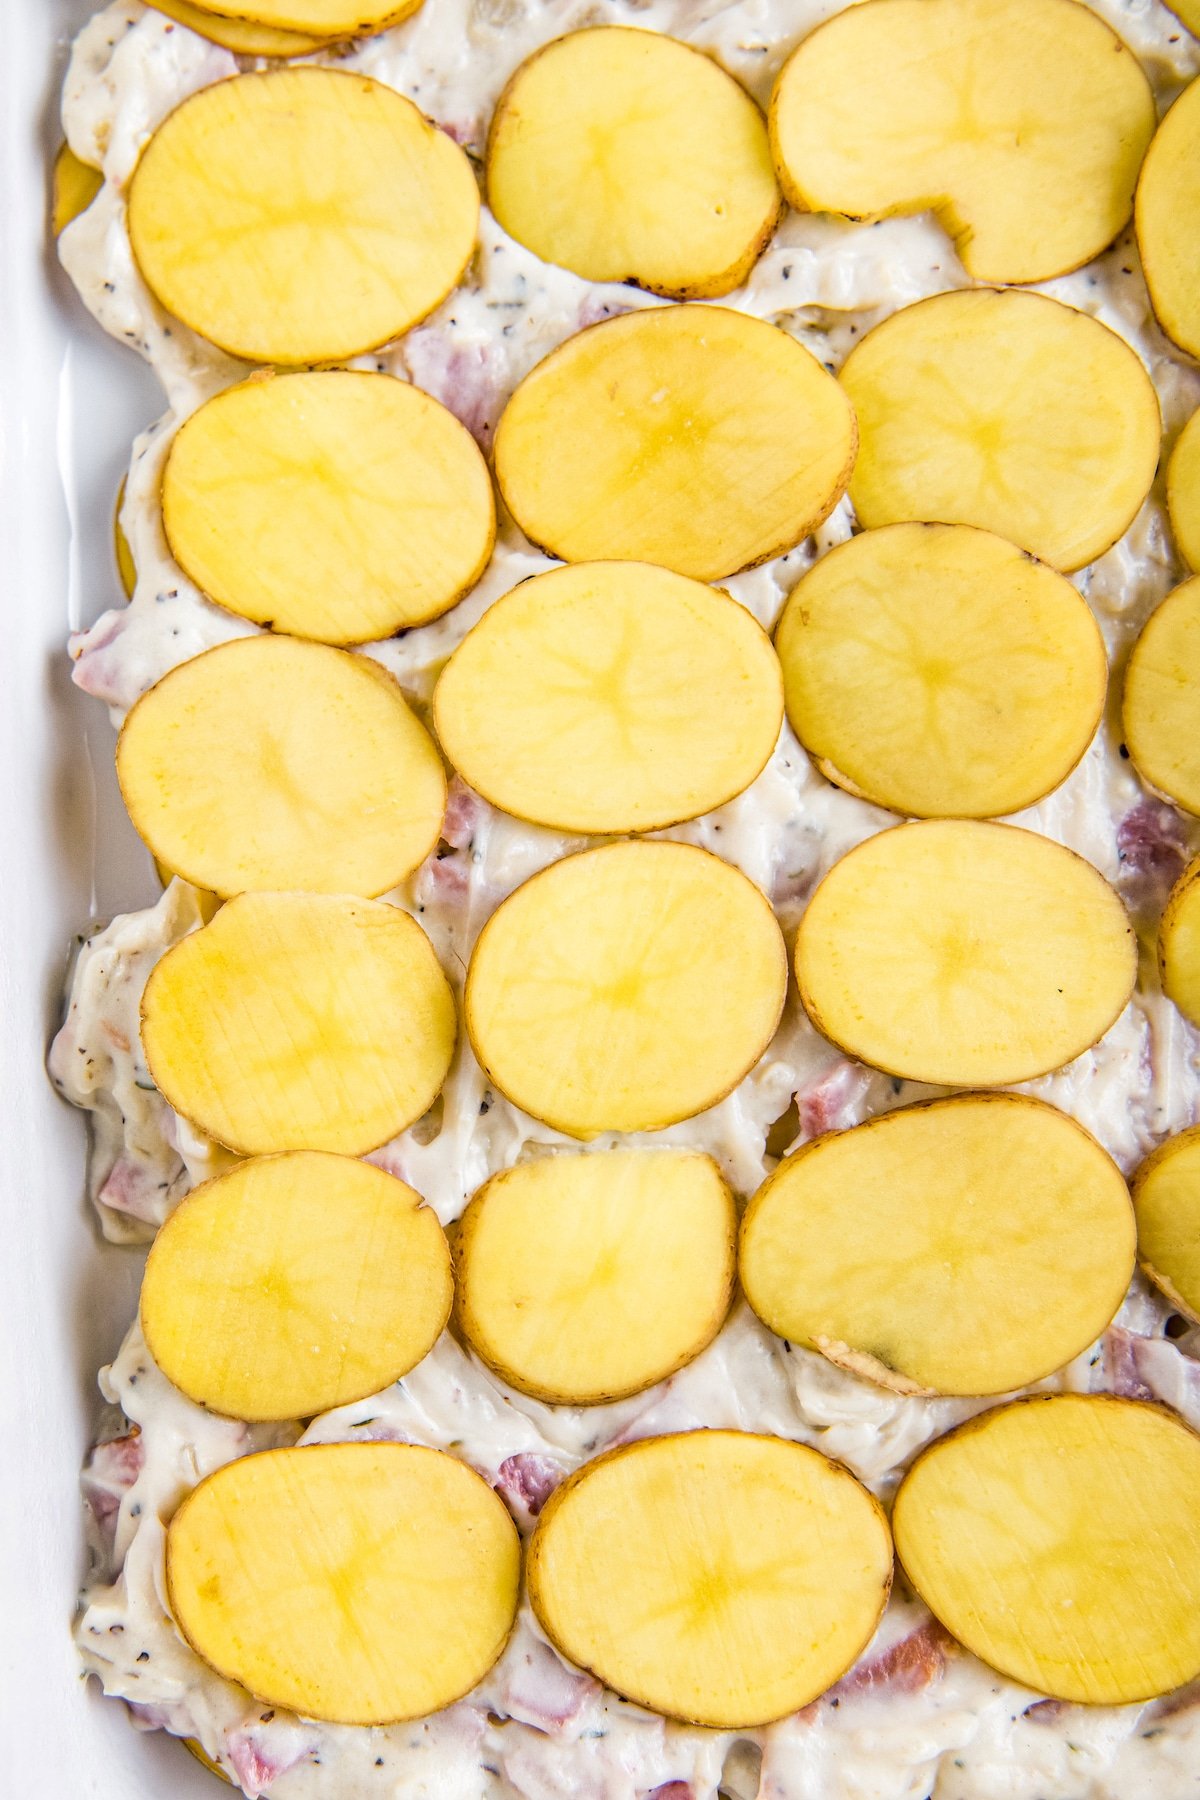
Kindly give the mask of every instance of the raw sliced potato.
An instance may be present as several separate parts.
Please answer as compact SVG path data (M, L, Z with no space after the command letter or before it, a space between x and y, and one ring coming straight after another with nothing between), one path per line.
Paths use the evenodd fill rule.
M1200 814L1200 576L1195 576L1169 594L1151 614L1134 647L1126 669L1123 706L1123 735L1130 757L1143 779L1192 814Z
M307 1718L350 1724L383 1724L437 1712L469 1691L497 1660L513 1627L522 1561L517 1531L503 1503L480 1476L453 1456L415 1444L357 1442L290 1447L241 1457L211 1474L183 1501L168 1527L166 1561L169 1608L180 1631L204 1662L266 1704L291 1708Z
M456 1251L458 1324L478 1355L507 1383L552 1404L591 1405L626 1397L664 1379L698 1355L717 1335L733 1297L737 1209L713 1159L693 1152L614 1149L587 1154L561 1153L523 1162L495 1176L477 1193L462 1217Z
M544 1630L566 1657L636 1703L675 1718L718 1729L745 1729L783 1717L820 1696L853 1663L877 1627L891 1583L893 1549L880 1504L840 1465L798 1442L725 1430L700 1430L634 1442L586 1464L553 1493L540 1517L528 1555L529 1598Z
M359 73L307 66L241 75L203 88L184 101L158 129L141 156L128 190L128 227L135 259L149 288L168 311L234 357L286 365L351 357L395 339L436 307L459 281L474 249L480 201L470 164L458 146L394 90Z
M379 1392L413 1368L430 1350L449 1319L454 1288L449 1248L438 1218L413 1189L374 1165L324 1153L298 1152L244 1161L190 1192L159 1232L147 1261L140 1301L142 1327L150 1353L168 1380L197 1404L248 1422L307 1418Z
M1188 420L1177 440L1168 465L1167 478L1167 497L1171 526L1180 555L1191 568L1200 570L1200 410Z
M74 154L69 145L63 142L53 164L51 204L51 225L56 238L77 217L89 207L105 183L102 170L85 163Z
M1165 334L1180 348L1194 357L1200 356L1200 81L1193 80L1167 113L1157 131L1144 161L1136 195L1135 220L1142 266L1154 311Z
M1074 1121L1038 1100L1014 1095L973 1095L902 1108L848 1130L819 1137L785 1160L751 1200L742 1225L739 1273L749 1303L772 1331L900 1392L989 1396L1032 1384L1065 1365L1104 1331L1125 1296L1134 1268L1134 1224L1128 1189L1112 1158Z
M176 944L151 971L142 1002L142 1041L151 1076L173 1108L228 1148L248 1155L287 1150L326 1150L354 1156L378 1147L423 1115L439 1092L453 1057L457 1028L453 994L424 932L411 916L383 902L317 894L245 894L225 903L210 924Z
M851 1055L896 1076L942 1085L989 1087L1021 1082L1060 1067L1093 1045L1121 1014L1135 984L1137 956L1135 936L1116 892L1085 859L1035 832L990 822L936 820L895 827L866 840L835 864L819 885L802 919L796 941L796 967L803 1003L817 1029Z
M1152 88L1136 59L1102 20L1075 0L869 0L830 19L802 41L778 78L770 106L772 140L786 196L798 208L865 219L935 209L972 278L999 283L1038 282L1076 268L1102 252L1129 220L1139 168L1157 122Z
M844 364L840 378L857 414L862 445L849 489L861 525L871 528L902 521L961 523L992 530L1059 569L1070 572L1092 561L1123 535L1148 493L1158 465L1161 422L1156 391L1139 357L1124 341L1097 320L1043 295L1011 291L967 290L936 295L900 310L868 333Z
M596 25L561 37L520 66L497 102L488 142L487 190L490 207L503 228L542 258L595 282L630 281L675 299L722 295L743 283L774 230L782 204L763 115L748 94L714 59L655 31Z
M1166 1409L1105 1395L1062 1394L1025 1399L981 1414L925 1449L899 1488L893 1515L897 1554L910 1583L941 1623L973 1653L1008 1677L1053 1698L1093 1704L1124 1705L1160 1695L1200 1675L1200 1437Z
M1107 673L1104 641L1087 603L1065 578L990 532L959 525L899 524L861 533L824 555L794 589L776 631L789 719L800 740L829 779L894 811L917 816L989 817L1029 807L1061 782L1084 754L1103 712Z
M328 41L325 37L258 25L243 18L224 17L188 0L147 0L154 10L226 49L240 55L285 58L307 55L324 47Z
M614 844L567 857L533 876L504 901L479 934L467 973L465 1019L476 1057L499 1090L530 1115L582 1140L607 1131L633 1132L660 1129L702 1111L727 1095L752 1068L774 1037L787 991L786 955L780 929L764 896L744 875L707 852L683 843L634 841Z
M1200 1126L1168 1139L1143 1162L1134 1177L1133 1193L1138 1235L1138 1257L1143 1270L1181 1312L1200 1324Z
M804 348L777 327L726 308L684 305L636 310L589 327L551 353L518 386L500 419L495 438L495 473L505 501L529 539L565 562L613 559L654 562L702 581L714 581L779 554L797 544L829 514L845 490L857 444L853 413L837 383Z
M119 737L116 762L121 791L132 821L154 856L195 885L227 896L250 890L298 890L376 896L394 887L424 860L438 840L446 802L445 770L432 739L409 708L395 679L371 659L321 645L268 634L223 643L171 670L133 706Z
M1188 866L1173 886L1159 926L1158 959L1163 990L1190 1022L1200 1028L1200 857Z
M126 481L123 477L118 490L113 517L113 550L118 575L123 591L128 599L132 599L137 583L137 572L131 548L121 522L121 517L126 491Z
M776 745L783 714L782 676L768 638L746 608L723 593L649 564L612 562L555 569L522 583L491 606L449 660L434 694L434 725L444 752L468 783L496 807L563 832L604 833L653 830L709 811L738 795L762 770Z
M176 561L210 598L243 617L294 635L344 645L383 638L443 614L473 586L488 563L495 535L495 507L488 467L470 434L449 411L421 390L384 373L321 371L252 378L213 397L186 420L173 441L163 469L163 526Z
M422 0L224 0L219 8L204 0L202 10L237 19L262 27L305 33L329 40L377 33L404 20L418 9Z

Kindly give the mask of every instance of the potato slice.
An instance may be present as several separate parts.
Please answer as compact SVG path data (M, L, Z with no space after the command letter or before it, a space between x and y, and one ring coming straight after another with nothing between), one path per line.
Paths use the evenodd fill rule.
M192 1757L203 1767L218 1778L228 1786L233 1786L229 1778L218 1764L209 1757L198 1740L187 1738L180 1740Z
M715 60L687 45L650 30L595 25L547 44L519 68L497 102L487 147L488 204L505 230L547 262L557 263L592 281L630 281L674 299L721 295L742 284L770 238L782 209L765 122L757 104Z
M138 701L126 719L117 747L117 774L131 820L154 856L195 885L222 894L281 889L380 895L396 885L425 859L437 842L446 803L444 768L433 741L408 707L396 680L372 660L317 644L264 635L224 643L174 668Z
M434 725L445 754L472 787L508 813L567 832L600 833L653 830L704 813L732 799L760 774L775 747L784 712L780 667L765 634L747 610L724 594L652 565L615 562L556 569L526 581L492 605L456 651L439 680L434 700Z
M203 88L185 100L159 128L142 155L128 188L128 229L141 275L163 306L222 349L245 360L289 364L348 358L394 339L434 309L459 281L474 248L480 201L465 154L396 91L361 74L311 67L241 75Z
M1170 522L1180 556L1192 569L1200 569L1200 410L1188 420L1177 440L1169 461L1167 475L1167 494Z
M51 218L52 229L56 238L77 217L89 207L104 184L104 172L80 160L64 142L56 155L52 173Z
M1179 347L1193 356L1200 356L1200 81L1193 80L1163 118L1146 156L1137 189L1135 219L1142 266L1154 311L1164 332Z
M861 524L870 527L911 520L977 525L1008 538L1056 568L1072 572L1095 559L1125 532L1148 493L1157 468L1162 423L1154 387L1139 357L1121 338L1093 318L1040 294L976 290L941 294L903 309L869 332L846 361L840 377L857 413L862 446L849 491Z
M980 280L1010 283L1041 281L1079 267L1109 245L1130 218L1138 170L1157 123L1152 88L1136 59L1102 20L1073 0L875 0L837 15L804 39L781 71L770 105L772 140L786 195L795 207L865 219L933 208L952 237L967 273Z
M327 41L324 37L257 25L242 18L224 17L188 0L147 0L154 10L215 43L239 55L284 58L307 55L324 47Z
M464 1014L475 1054L496 1087L531 1115L577 1138L658 1129L696 1114L730 1093L765 1051L779 1023L787 985L786 954L778 925L764 896L744 875L707 852L682 843L617 843L569 857L538 873L501 904L476 941L467 977Z
M245 894L226 903L208 926L179 942L154 966L141 1005L143 1046L152 1077L175 1110L231 1149L247 1155L293 1149L327 1150L355 1156L377 1147L418 1119L434 1101L450 1066L457 1032L453 994L426 936L411 916L385 903L340 896L305 894Z
M1187 867L1174 885L1163 913L1159 928L1158 959L1163 990L1190 1022L1200 1028L1200 857Z
M1088 606L1068 580L989 532L957 525L899 524L860 534L826 554L794 589L777 628L776 645L783 665L788 715L798 737L830 780L897 812L920 816L988 817L1028 807L1060 783L1084 754L1103 712L1107 673L1104 641Z
M909 1581L940 1622L975 1655L1023 1685L1067 1701L1118 1706L1152 1698L1200 1675L1200 1437L1165 1409L1103 1395L1063 1394L1030 1398L985 1412L931 1445L917 1460L898 1491L893 1516L897 1552Z
M471 1468L448 1454L418 1445L358 1442L290 1447L238 1458L202 1481L177 1510L167 1532L168 1601L177 1626L200 1657L267 1704L291 1708L306 1717L347 1724L383 1724L438 1711L469 1692L499 1657L515 1620L521 1561L518 1533L501 1500Z
M721 578L792 548L829 514L845 490L856 448L855 422L845 396L816 359L777 327L728 309L708 305L640 309L590 327L551 353L518 387L500 419L495 439L495 470L504 499L527 537L564 561L642 560L706 581Z
M1189 1319L1200 1325L1200 1126L1168 1139L1143 1162L1134 1176L1133 1195L1137 1224L1139 1261L1145 1273Z
M449 1248L436 1215L412 1188L370 1164L314 1151L247 1160L190 1192L158 1233L146 1266L140 1301L142 1328L151 1354L166 1377L189 1398L214 1411L249 1421L303 1419L379 1392L413 1368L430 1351L449 1318L454 1291Z
M1168 0L1170 11L1195 35L1200 36L1200 0Z
M114 558L121 586L127 598L132 599L137 583L137 572L131 548L121 522L121 516L126 490L126 481L123 477L117 494L113 518L113 544Z
M1123 705L1123 734L1130 757L1143 779L1189 812L1200 815L1200 576L1195 576L1169 594L1152 613L1135 644L1126 668Z
M1103 1148L1073 1120L1037 1100L1013 1095L971 1095L900 1109L848 1130L819 1137L785 1160L752 1199L743 1221L739 1268L748 1301L769 1328L899 1392L994 1395L1041 1380L1085 1349L1110 1322L1126 1293L1134 1268L1134 1222L1125 1180Z
M1121 1013L1135 985L1136 939L1117 894L1088 862L1046 837L1010 826L948 819L901 826L871 837L840 860L820 883L800 923L795 964L803 1002L816 1028L849 1053L894 1075L940 1085L996 1087L1029 1079L1065 1064L1097 1041Z
M203 10L242 20L260 27L310 34L327 40L374 34L399 23L417 10L422 0L224 0L220 7L211 6L208 0L203 0Z
M459 1324L478 1355L509 1384L551 1404L590 1405L626 1397L664 1379L698 1355L715 1337L729 1309L734 1284L736 1220L733 1198L710 1157L690 1152L617 1150L587 1154L562 1153L519 1164L495 1176L476 1194L462 1218L457 1247Z
M718 1729L747 1728L783 1717L816 1698L852 1664L875 1630L889 1591L893 1558L888 1527L878 1502L843 1468L809 1447L780 1439L721 1429L636 1441L586 1464L552 1495L539 1519L527 1560L530 1599L541 1626L564 1654L623 1695L662 1714Z

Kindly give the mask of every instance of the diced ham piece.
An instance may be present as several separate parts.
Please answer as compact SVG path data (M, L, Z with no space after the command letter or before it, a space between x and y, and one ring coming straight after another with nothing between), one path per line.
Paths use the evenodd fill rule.
M681 1780L673 1780L661 1785L650 1792L646 1800L694 1800L694 1793L692 1787L687 1783Z
M594 292L589 291L584 297L580 305L577 316L577 330L583 330L590 326L634 310L631 306L600 299Z
M859 1064L843 1059L836 1063L795 1094L795 1101L801 1132L805 1138L812 1138L826 1132L844 1129L857 1122L857 1106L868 1088L870 1076Z
M311 1731L285 1717L276 1721L266 1719L230 1733L226 1740L226 1755L248 1800L258 1800L274 1780L310 1756L317 1747L317 1738Z
M135 1429L127 1435L99 1444L92 1449L82 1476L82 1489L85 1502L90 1510L104 1547L110 1554L115 1536L116 1521L124 1495L135 1485L144 1463L145 1454L139 1430Z
M511 1718L550 1735L557 1735L579 1718L589 1701L600 1695L599 1683L569 1668L550 1647L527 1633L503 1696L505 1709Z
M1154 1392L1144 1378L1140 1365L1139 1347L1145 1340L1122 1328L1113 1326L1106 1332L1103 1340L1104 1370L1107 1390L1122 1398L1146 1401L1155 1399Z
M422 864L414 879L414 893L420 905L431 905L461 901L469 894L471 861L464 853L440 848Z
M534 1452L521 1452L506 1458L499 1467L494 1488L508 1504L524 1511L530 1519L536 1518L551 1495L564 1478L565 1470L552 1460Z
M1141 801L1119 821L1116 836L1120 867L1117 884L1128 903L1136 910L1155 915L1161 912L1169 891L1189 859L1186 829L1182 815L1166 803L1147 798Z
M1068 1703L1055 1699L1047 1699L1033 1703L1024 1710L1023 1717L1032 1723L1042 1725L1055 1724L1067 1708Z
M910 1694L922 1690L941 1677L945 1669L948 1638L940 1626L932 1619L875 1656L859 1662L830 1692L839 1699L854 1696L872 1695L885 1690L890 1694Z
M148 1732L167 1729L172 1721L172 1713L169 1708L158 1705L135 1702L126 1700L125 1704L132 1721L139 1731Z
M441 835L442 840L455 850L470 849L476 832L488 811L487 803L455 774L449 785L446 808Z
M453 413L483 448L488 448L503 405L503 395L499 393L489 345L466 342L440 326L427 326L411 332L405 340L404 359L412 381Z
M159 1222L162 1194L157 1173L133 1158L123 1155L118 1157L97 1194L98 1202L114 1211L151 1223Z
M1195 1428L1200 1428L1200 1362L1164 1337L1148 1337L1114 1326L1104 1335L1104 1372L1109 1390L1125 1398L1156 1401L1170 1407Z

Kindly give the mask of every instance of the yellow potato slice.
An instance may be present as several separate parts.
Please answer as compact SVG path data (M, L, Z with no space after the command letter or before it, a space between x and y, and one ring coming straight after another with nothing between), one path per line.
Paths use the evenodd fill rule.
M464 1014L475 1053L493 1083L525 1112L583 1140L605 1131L656 1130L696 1114L727 1095L753 1067L776 1033L786 992L787 972L783 938L766 899L744 875L707 852L682 843L617 843L568 857L535 875L500 905L477 939L467 976Z
M469 1692L499 1657L515 1620L521 1561L517 1531L501 1500L470 1467L441 1451L398 1443L344 1443L290 1447L242 1457L215 1471L186 1498L169 1524L166 1561L169 1604L176 1623L199 1657L267 1704L291 1708L306 1717L348 1724L383 1724L438 1711Z
M1200 579L1198 575L1174 590L1153 612L1133 648L1126 670L1123 705L1123 734L1130 756L1142 778L1192 814L1200 814Z
M1125 532L1149 491L1158 463L1161 423L1155 389L1140 359L1126 343L1098 321L1041 294L976 290L942 294L907 307L868 333L847 359L840 377L858 415L862 444L849 492L864 527L925 520L973 525L994 531L1059 569L1072 572L1095 559Z
M1176 442L1168 465L1167 478L1167 495L1170 520L1177 547L1182 558L1192 569L1200 569L1200 410L1188 421Z
M1145 1273L1189 1319L1200 1324L1200 1127L1195 1127L1167 1140L1142 1163L1133 1179L1133 1196L1137 1224L1139 1261Z
M284 58L307 55L324 47L328 40L319 36L260 26L241 18L224 17L188 0L147 0L154 10L215 43L239 55Z
M1065 578L989 532L958 525L899 524L860 534L824 555L793 591L777 629L789 720L827 778L892 810L916 816L992 817L1031 805L1063 780L1085 752L1103 712L1107 673L1104 642L1088 605Z
M1170 11L1195 35L1200 36L1200 0L1169 0Z
M1103 1395L1062 1394L1027 1399L984 1413L928 1447L899 1489L892 1518L898 1556L910 1583L941 1623L973 1653L1009 1677L1050 1696L1077 1702L1118 1706L1154 1697L1200 1675L1200 1437L1165 1409Z
M225 0L219 8L210 6L206 0L202 9L262 27L309 34L328 40L377 33L402 21L418 9L422 0Z
M973 278L1000 283L1038 282L1081 266L1109 245L1130 218L1138 170L1157 123L1152 88L1136 59L1102 20L1075 0L872 0L837 15L804 39L780 74L770 105L772 140L785 192L795 207L863 219L934 208Z
M216 1776L228 1786L233 1786L229 1778L215 1761L211 1759L204 1750L201 1744L196 1739L182 1739L182 1743L194 1759L209 1772Z
M1162 986L1167 995L1191 1023L1200 1027L1200 858L1186 868L1173 887L1159 925L1158 957Z
M652 565L615 562L555 569L523 583L492 606L455 652L439 681L434 700L434 725L445 754L472 787L508 813L567 832L600 833L653 830L704 813L732 799L760 774L775 747L784 712L780 667L764 632L745 608L724 594Z
M456 1252L459 1326L479 1356L509 1384L550 1403L590 1405L626 1397L664 1379L698 1355L717 1335L733 1297L737 1210L712 1158L682 1151L617 1150L587 1154L562 1153L517 1165L491 1178L474 1198L462 1218Z
M78 159L67 143L62 143L53 164L51 206L51 225L56 238L77 217L89 207L104 184L104 172Z
M1156 316L1166 335L1184 351L1200 357L1200 81L1193 80L1164 117L1146 156L1137 189L1135 219L1143 271Z
M180 104L150 140L131 179L127 225L135 257L147 284L166 309L230 354L252 361L294 364L351 357L394 339L434 309L458 282L473 251L480 203L474 177L464 153L397 92L359 73L310 67L247 74L203 88Z
M625 1696L662 1714L718 1729L747 1728L783 1717L816 1698L852 1664L875 1630L889 1591L893 1557L887 1524L877 1501L842 1467L806 1446L776 1438L719 1429L636 1441L586 1464L551 1496L539 1519L528 1557L529 1595L540 1624L564 1654Z
M123 590L127 598L132 599L137 583L137 572L131 548L121 523L121 516L126 490L126 481L123 477L118 490L113 517L113 549L118 576Z
M224 904L210 924L173 947L153 969L143 997L142 1040L151 1075L173 1108L220 1142L243 1155L308 1148L358 1155L383 1144L426 1112L445 1080L455 1046L456 1018L453 993L421 928L409 915L383 902L308 894L245 894Z
M449 1318L454 1291L449 1248L437 1217L411 1187L369 1164L323 1153L300 1152L246 1161L190 1192L159 1232L148 1259L141 1292L141 1321L149 1351L166 1377L189 1398L214 1411L250 1421L303 1419L379 1392L413 1368L430 1351Z
M323 371L253 378L212 398L186 421L171 444L162 479L163 523L173 555L190 577L215 601L241 616L298 636L344 645L380 639L443 614L473 586L487 565L496 533L491 477L477 445L457 419L423 391L382 373Z
M844 394L815 358L777 327L728 309L708 305L640 309L588 328L550 354L518 387L500 419L495 439L495 470L504 499L527 537L564 561L619 559L653 562L703 581L717 580L792 548L829 514L845 490L857 446L854 419Z
M1118 1017L1133 990L1137 958L1135 937L1117 894L1089 863L1047 838L1015 827L958 820L906 824L872 837L841 859L820 883L799 925L795 963L803 1002L816 1027L851 1055L897 1076L948 1086L997 1086L1023 1081L1062 1066L1096 1042Z
M599 25L572 33L544 47L518 69L496 105L488 143L487 190L490 207L504 229L547 262L557 263L592 281L630 281L675 299L722 295L743 283L772 234L781 208L765 121L756 103L712 58L669 37L641 29Z
M1037 1100L1009 1095L973 1095L909 1107L815 1139L781 1164L750 1202L742 1227L739 1272L749 1303L772 1331L903 1393L999 1394L1041 1380L1085 1349L1108 1325L1124 1297L1134 1269L1134 1222L1125 1180L1102 1147L1074 1121Z

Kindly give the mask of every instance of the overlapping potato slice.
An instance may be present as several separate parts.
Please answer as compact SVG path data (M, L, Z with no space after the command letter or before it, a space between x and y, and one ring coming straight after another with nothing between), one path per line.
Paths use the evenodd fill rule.
M886 807L911 815L987 817L1028 807L1063 780L1084 753L1103 711L1107 672L1103 640L1088 605L1065 578L989 532L958 525L900 524L862 533L830 551L799 581L783 613L776 634L792 728L829 779Z
M184 423L171 445L162 479L164 529L178 563L209 596L235 613L286 632L337 644L362 643L440 616L470 589L486 567L495 536L495 508L489 471L471 435L448 410L419 389L383 373L325 371L253 378L212 398Z
M753 1066L774 1036L786 993L786 955L779 927L763 894L740 872L703 850L678 843L638 841L614 844L568 857L535 875L501 904L477 939L466 979L465 1022L478 1060L502 1093L532 1115L575 1137L659 1129L693 1115L725 1097Z
M1196 576L1170 593L1153 612L1135 644L1126 669L1123 704L1123 734L1130 757L1144 779L1192 814L1200 814L1200 576Z
M869 332L846 361L840 377L857 413L861 444L849 491L861 524L868 527L923 520L977 525L1009 539L1055 567L1070 572L1095 559L1125 532L1149 491L1158 463L1161 423L1155 389L1139 357L1121 338L1093 318L1040 294L974 290L940 294L903 309Z
M137 572L131 547L121 522L121 516L126 490L126 482L123 477L118 490L113 515L113 552L118 575L123 590L127 598L132 598L137 582Z
M554 351L518 386L499 422L495 440L496 475L507 506L530 539L565 561L618 559L653 562L701 580L717 580L793 547L828 515L844 491L856 450L853 413L837 384L805 349L773 325L721 307L688 305L637 310L590 327Z
M199 1656L267 1704L289 1707L309 1718L349 1724L381 1724L437 1712L469 1691L497 1660L511 1631L517 1603L521 1561L518 1535L504 1504L476 1472L450 1455L418 1445L358 1442L291 1447L243 1457L216 1470L187 1497L169 1524L166 1561L169 1604L176 1624Z
M1169 9L1194 35L1200 35L1200 0L1169 0Z
M444 752L472 787L507 812L567 832L599 833L653 830L708 811L735 797L760 773L774 749L783 715L782 678L768 639L747 609L720 592L652 565L614 562L555 569L524 582L493 605L460 645L441 676L434 698L434 725Z
M1155 314L1167 337L1189 354L1200 357L1200 81L1193 80L1172 106L1158 128L1143 165L1136 196L1135 219L1142 266Z
M504 1381L549 1403L595 1405L634 1394L675 1372L713 1341L732 1299L735 1265L736 1213L732 1197L711 1157L690 1152L617 1150L583 1154L562 1153L518 1164L488 1180L464 1213L456 1248L459 1326L478 1354Z
M893 1515L897 1554L910 1582L941 1623L982 1660L1030 1688L1067 1701L1118 1706L1155 1697L1200 1674L1200 1437L1165 1409L1103 1395L1062 1394L1023 1400L984 1413L932 1444L915 1463L898 1492Z
M480 200L470 165L460 148L396 91L356 72L309 67L242 75L201 89L182 103L152 137L130 180L127 227L140 271L161 304L202 336L245 360L290 364L347 358L396 338L438 305L461 277L474 245Z
M327 40L375 33L400 22L418 9L422 0L223 0L219 7L211 5L209 0L202 0L202 10L245 21L258 26L314 35Z
M67 143L63 143L56 156L52 171L51 220L53 232L56 237L77 217L89 207L104 184L104 172L78 159Z
M437 1096L450 1064L457 1035L454 997L427 938L411 916L383 902L316 894L244 894L224 904L211 923L173 947L153 969L143 996L142 1043L152 1077L175 1110L218 1141L243 1155L304 1148L358 1155L377 1147L419 1118Z
M901 1109L840 1133L819 1137L783 1162L750 1202L742 1227L739 1272L749 1302L770 1329L903 1393L997 1394L1041 1380L1086 1348L1110 1322L1128 1288L1134 1265L1134 1224L1128 1191L1119 1170L1099 1144L1071 1119L1037 1100L1011 1095L972 1095Z
M1195 1127L1167 1140L1142 1163L1133 1180L1133 1195L1137 1224L1139 1261L1146 1274L1168 1295L1174 1305L1196 1323L1200 1323L1200 1127Z
M1191 1023L1200 1026L1200 858L1188 866L1173 887L1159 925L1158 960L1163 990Z
M540 1624L563 1653L623 1695L662 1714L719 1729L745 1728L781 1718L817 1697L853 1663L877 1626L892 1579L891 1541L881 1507L842 1466L798 1443L732 1431L707 1430L641 1440L586 1464L553 1494L541 1515L528 1556L529 1594Z
M251 890L297 890L378 895L393 887L421 863L437 843L446 801L445 773L437 748L409 708L395 679L371 659L313 643L262 634L221 644L169 671L129 712L117 746L117 774L130 818L154 856L195 885L225 895Z
M1129 220L1138 170L1157 123L1152 91L1139 63L1103 21L1072 0L875 0L840 13L804 39L780 74L771 103L772 140L787 198L797 207L863 219L933 208L954 240L965 269L977 279L1002 283L1040 281L1078 267L1103 250Z
M151 1354L169 1380L197 1403L220 1413L251 1421L306 1418L379 1392L413 1368L430 1350L449 1318L454 1290L449 1248L437 1217L411 1187L369 1164L313 1151L244 1161L188 1194L158 1234L147 1263L140 1302L142 1328Z
M1167 494L1170 520L1179 554L1192 569L1200 569L1200 410L1188 420L1176 442L1168 465L1167 478Z
M226 17L187 0L147 0L154 10L215 43L239 55L285 58L307 55L323 47L328 40L323 37L256 24L245 18Z
M712 58L666 35L618 26L594 26L553 41L518 68L496 106L488 143L487 188L489 204L504 229L539 256L594 281L630 281L675 299L724 294L742 283L773 232L781 207L765 122L755 102Z
M1015 827L963 820L937 820L899 826L870 838L841 859L820 883L801 921L796 944L796 967L802 1000L817 1028L852 1055L895 1075L942 1085L991 1087L1026 1080L1061 1066L1097 1042L1123 1009L1135 983L1137 954L1134 934L1117 894L1090 864L1047 837Z

